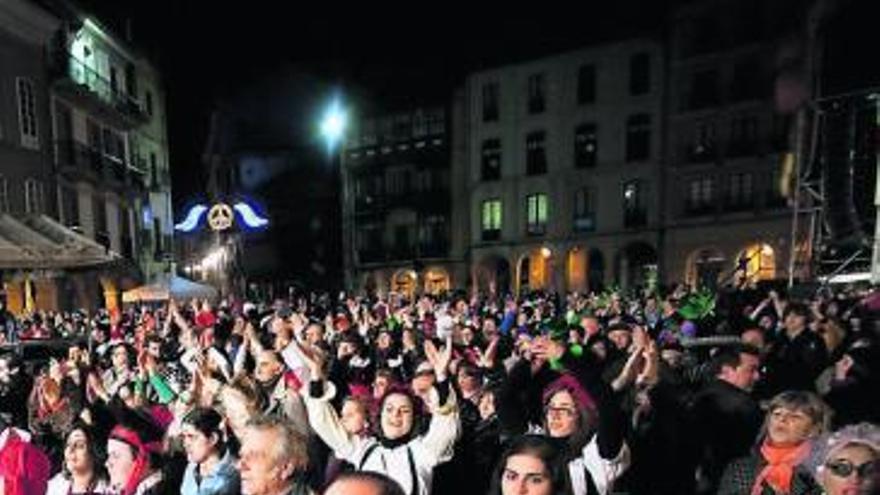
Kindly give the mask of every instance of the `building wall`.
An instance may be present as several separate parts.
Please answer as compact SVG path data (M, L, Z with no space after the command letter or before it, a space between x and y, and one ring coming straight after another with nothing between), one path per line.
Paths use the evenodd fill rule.
M25 181L38 181L43 192L40 212L55 216L57 212L51 194L54 188L50 161L51 139L51 122L49 118L49 101L47 87L47 61L45 48L56 21L43 11L27 2L16 0L0 4L0 61L0 119L0 176L5 184L6 204L0 204L0 209L8 208L11 213L22 214L26 212ZM23 138L19 110L18 77L30 81L34 97L37 137L36 142L27 141Z
M465 82L467 170L472 267L480 267L482 257L498 255L509 262L514 276L514 291L518 286L515 276L524 253L542 247L550 249L550 264L556 268L544 288L564 290L571 284L566 278L566 253L569 245L599 246L609 252L604 256L611 261L621 239L646 237L656 251L660 217L655 207L660 193L658 175L661 154L663 85L661 44L651 40L632 40L599 46L516 65L502 67L473 74ZM650 150L646 159L626 160L628 117L638 114L650 115ZM577 126L588 123L595 124L598 146L595 166L577 169L574 152ZM632 180L640 181L646 223L637 227L624 226L623 185ZM574 227L576 191L588 185L593 193L595 227L590 232L577 232ZM526 196L537 193L547 194L547 225L544 235L528 235ZM527 175L527 135L537 131L545 132L547 173L538 175ZM498 241L482 241L482 202L495 198L502 200L501 236ZM483 143L491 139L501 140L501 179L481 180ZM648 54L650 83L646 93L634 95L629 91L630 61L635 54ZM529 112L528 89L530 76L543 73L546 90L546 109L537 115ZM578 101L578 76L581 66L592 65L595 69L594 99L582 103ZM486 122L483 117L483 93L487 83L499 86L498 121ZM611 270L606 270L604 283L612 280Z
M773 21L786 18L774 14L773 7L759 2L737 2L717 0L681 7L672 15L670 41L670 81L669 130L667 146L666 201L667 230L665 256L665 275L668 280L693 279L693 263L698 251L709 250L722 259L722 278L733 272L744 247L755 244L767 245L774 251L774 278L787 276L790 247L791 210L781 191L783 164L794 143L793 112L784 110L776 97L775 67L786 31L772 27Z
M460 109L453 102L453 109L434 107L385 114L372 118L362 118L355 122L345 147L342 169L343 227L347 285L351 290L384 293L390 290L402 290L397 277L410 277L413 281L408 287L416 292L435 292L440 287L452 290L466 285L466 272L463 261L465 248L466 230L460 223L466 216L466 206L453 196L454 183L462 183L462 176L451 164L452 148L462 147L456 122L461 122ZM427 226L430 218L442 219L443 229L433 233L435 237L424 242L419 231ZM398 250L397 234L405 230L409 241L402 252ZM366 238L366 228L375 228L376 238L371 240ZM424 183L426 175L430 177L428 186Z

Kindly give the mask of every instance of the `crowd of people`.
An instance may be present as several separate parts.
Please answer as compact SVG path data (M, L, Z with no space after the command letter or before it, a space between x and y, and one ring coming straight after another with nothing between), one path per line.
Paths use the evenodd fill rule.
M801 295L758 290L717 294L676 286L628 293L609 291L599 294L468 294L363 296L296 293L277 301L170 302L95 313L0 315L5 343L38 338L73 338L66 354L41 363L25 360L9 346L0 356L0 494L247 495L354 494L527 494L531 495L690 494L880 494L880 310L875 290L822 290Z

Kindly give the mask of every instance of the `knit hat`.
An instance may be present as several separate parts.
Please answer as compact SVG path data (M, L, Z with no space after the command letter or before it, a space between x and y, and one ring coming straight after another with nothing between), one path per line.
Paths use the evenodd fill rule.
M555 394L562 391L568 392L572 397L579 410L586 413L591 422L595 421L597 414L597 408L596 403L592 396L585 390L574 376L568 373L563 373L546 387L542 395L542 404L547 405Z
M854 425L849 425L831 434L826 434L816 440L808 465L813 473L817 473L824 469L824 464L844 447L855 445L862 445L873 451L876 458L880 458L880 427L864 422Z

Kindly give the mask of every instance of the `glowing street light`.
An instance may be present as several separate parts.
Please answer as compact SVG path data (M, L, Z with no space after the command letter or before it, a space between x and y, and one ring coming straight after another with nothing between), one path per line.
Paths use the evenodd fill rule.
M342 138L344 134L347 121L347 117L338 100L334 100L324 114L321 124L321 134L327 142L328 148L332 149Z

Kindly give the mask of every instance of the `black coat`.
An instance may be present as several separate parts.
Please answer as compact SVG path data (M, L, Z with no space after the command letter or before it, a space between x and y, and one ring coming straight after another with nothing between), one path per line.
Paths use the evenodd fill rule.
M694 398L688 415L693 448L690 452L696 456L695 465L698 475L698 493L714 493L725 467L734 459L748 455L758 436L763 420L763 414L757 402L746 392L720 379L713 379L700 390Z
M756 453L749 456L733 461L724 472L719 486L718 495L750 495L754 484L759 474L767 463L760 454ZM789 495L822 495L823 491L807 468L803 466L797 466L794 472ZM766 483L761 495L776 495Z
M815 381L828 364L828 352L824 342L818 335L806 328L792 340L785 334L780 335L773 344L766 360L766 369L763 383L759 383L760 397L769 398L785 390L792 390L815 391Z

